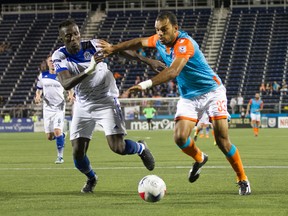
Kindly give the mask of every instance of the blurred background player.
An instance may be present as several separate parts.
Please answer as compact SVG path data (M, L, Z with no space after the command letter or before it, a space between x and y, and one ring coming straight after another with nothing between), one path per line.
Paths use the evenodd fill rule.
M190 136L193 129L197 121L202 117L203 113L207 112L212 121L217 145L226 157L237 175L237 181L239 188L239 195L249 195L251 192L250 184L244 170L240 154L236 146L231 143L228 133L228 122L227 101L226 90L220 78L211 68L208 64L196 41L191 38L186 32L179 30L178 23L176 15L169 11L164 11L159 13L155 21L156 34L149 37L137 38L117 44L112 46L102 45L103 49L101 53L104 57L127 49L138 49L141 47L147 47L156 48L164 61L168 67L152 78L129 88L124 95L125 96L134 91L142 91L169 81L176 78L178 85L180 95L175 116L174 141L183 152L195 160L195 162L189 172L188 180L192 183L198 179L202 166L208 161L208 156L197 147L194 141Z
M247 104L246 116L248 116L250 110L251 125L253 129L254 136L256 136L257 137L259 133L259 129L261 124L261 112L263 109L264 102L260 99L260 95L261 94L257 93L255 94L255 98L250 99L248 105Z
M64 45L55 51L52 57L59 81L66 90L74 87L76 98L74 104L73 116L70 131L70 138L73 149L73 156L75 167L88 178L81 191L83 193L92 193L97 183L98 178L91 166L87 154L88 148L96 123L103 127L107 142L111 150L117 154L122 155L139 155L145 166L149 170L153 170L155 165L154 158L143 140L136 142L129 139L123 139L126 134L125 122L118 98L119 94L115 79L112 73L105 62L102 62L102 57L97 56L96 52L100 50L99 44L100 40L96 39L81 41L80 31L78 25L72 20L66 20L59 24L59 35ZM134 58L142 61L150 65L155 70L161 66L166 67L163 63L156 60L149 59L139 55L136 52L128 51L121 53L127 57ZM106 43L107 46L111 44Z
M205 131L205 137L208 138L209 138L210 126L212 130L211 132L213 136L214 140L213 144L216 145L216 141L214 135L213 126L209 119L209 115L208 117L207 113L204 113L201 119L200 119L196 125L194 135L194 141L196 142L199 134L200 139L204 137L204 129Z
M40 69L42 71L38 77L36 94L34 100L36 104L41 103L43 94L43 109L44 129L49 141L56 140L57 154L56 164L62 164L64 161L63 157L65 142L65 134L63 133L65 114L65 104L64 89L56 78L57 76L53 66L51 54L46 59L42 64ZM70 92L69 91L69 99L73 93Z
M156 113L156 109L155 109L152 107L151 106L150 102L148 102L146 107L143 109L143 113L147 121L149 130L153 130L152 121L152 120Z

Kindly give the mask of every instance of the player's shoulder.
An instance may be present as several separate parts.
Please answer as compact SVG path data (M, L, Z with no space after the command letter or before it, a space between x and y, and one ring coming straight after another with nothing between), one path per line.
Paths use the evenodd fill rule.
M58 60L62 60L66 58L66 51L67 53L66 48L67 47L63 46L59 48L53 52L52 57L53 62L58 59Z

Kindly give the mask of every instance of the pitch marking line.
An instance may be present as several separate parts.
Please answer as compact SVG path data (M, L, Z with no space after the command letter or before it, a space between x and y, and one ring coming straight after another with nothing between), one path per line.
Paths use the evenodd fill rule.
M0 168L0 172L2 169L3 171L8 170L73 170L77 168L53 167L33 168L24 168L26 167L20 168L21 167L15 168ZM96 171L97 170L116 170L135 169L146 169L143 167L94 167ZM288 166L244 166L244 168L249 169L288 169ZM190 166L170 166L166 167L157 167L157 169L188 169L192 167ZM231 168L230 166L205 166L204 169L226 169Z

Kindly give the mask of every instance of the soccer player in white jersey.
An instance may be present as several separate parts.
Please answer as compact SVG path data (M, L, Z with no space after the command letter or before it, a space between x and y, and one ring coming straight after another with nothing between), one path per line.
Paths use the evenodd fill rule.
M65 108L64 89L56 78L56 73L53 66L52 59L51 55L49 55L45 62L46 64L45 68L41 68L42 71L38 77L36 94L34 100L36 104L40 103L42 99L43 94L43 107L44 129L48 140L56 140L57 152L57 158L55 162L56 164L60 164L64 163L63 154L65 142L65 135L63 132L65 113Z
M126 132L122 113L118 99L119 93L115 80L112 73L108 68L106 63L102 62L102 57L98 57L94 55L100 49L98 46L99 40L95 39L85 41L81 41L78 25L72 20L66 20L59 25L59 35L65 46L61 47L53 53L52 57L59 81L66 90L73 88L76 96L72 121L70 129L70 138L73 148L73 156L75 167L81 172L87 176L87 181L81 191L83 193L93 192L95 186L98 178L91 166L87 155L87 151L96 122L103 127L108 144L112 151L120 155L135 154L139 155L148 170L153 170L155 162L153 157L143 140L137 142L127 139L123 140ZM155 60L151 60L140 56L134 52L125 52L126 55L144 62L155 68L161 67L165 67L163 63Z

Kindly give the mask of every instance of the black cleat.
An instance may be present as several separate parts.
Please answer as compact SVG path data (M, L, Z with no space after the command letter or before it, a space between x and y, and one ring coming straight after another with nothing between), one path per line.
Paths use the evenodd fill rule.
M142 143L145 147L145 149L143 150L141 154L139 154L140 157L143 162L143 163L148 170L151 171L154 169L155 165L155 161L153 156L148 148L147 144L143 140L139 140L138 143Z
M82 193L93 193L93 191L96 185L98 180L96 174L95 177L91 179L88 179L87 181L81 190Z
M207 155L203 153L203 157L204 157L203 161L201 163L195 162L192 167L190 171L189 172L188 178L189 182L193 183L194 182L198 179L201 171L201 167L208 161L208 155Z
M239 187L239 195L249 195L251 194L251 190L249 181L247 180L248 181L242 180L244 181L240 181L237 183Z

